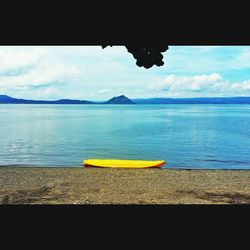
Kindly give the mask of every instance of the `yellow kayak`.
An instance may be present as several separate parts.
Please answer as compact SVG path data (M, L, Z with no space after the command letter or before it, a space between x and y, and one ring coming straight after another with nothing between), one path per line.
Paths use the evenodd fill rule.
M84 166L89 167L95 167L114 168L147 168L160 167L164 165L165 163L165 161L161 160L157 161L153 161L135 160L126 160L108 159L87 159L83 161Z

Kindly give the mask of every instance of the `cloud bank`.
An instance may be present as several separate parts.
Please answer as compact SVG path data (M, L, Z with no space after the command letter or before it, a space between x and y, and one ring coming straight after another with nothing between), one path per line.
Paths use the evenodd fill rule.
M223 79L221 75L217 73L188 76L178 76L173 74L169 75L159 82L149 86L149 89L157 93L161 93L166 96L173 96L200 97L205 96L203 97L222 96L245 96L250 95L250 80L247 80L239 82L231 82L227 80Z

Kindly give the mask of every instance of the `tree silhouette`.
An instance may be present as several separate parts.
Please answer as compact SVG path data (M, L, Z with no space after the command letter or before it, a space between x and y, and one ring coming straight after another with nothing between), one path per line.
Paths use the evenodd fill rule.
M140 67L151 68L153 65L160 66L164 65L162 52L164 52L168 50L168 45L148 46L143 47L141 46L125 45L125 48L126 46L128 52L132 54L136 60L136 65ZM102 48L104 48L108 46L109 45L103 45Z

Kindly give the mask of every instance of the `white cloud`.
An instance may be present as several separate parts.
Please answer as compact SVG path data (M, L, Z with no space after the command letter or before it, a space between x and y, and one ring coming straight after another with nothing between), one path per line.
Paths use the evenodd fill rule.
M149 85L149 89L156 93L163 94L166 96L179 97L183 97L216 96L243 96L250 95L250 80L247 80L239 82L231 82L227 80L223 79L221 75L217 73L212 74L204 75L184 76L178 76L171 74L161 81L157 83Z
M79 78L84 72L84 70L80 70L78 67L74 66L59 64L55 65L45 64L39 64L30 70L22 74L15 76L0 76L0 87L8 89L8 88L15 89L27 89L31 87L37 87L51 84L56 83L60 83L60 84L75 80Z
M19 97L32 96L39 98L47 98L59 96L63 96L63 94L59 88L68 83L73 83L79 79L83 80L86 72L85 69L78 65L61 60L61 58L56 56L56 47L48 48L50 47L30 46L4 46L0 48L0 85L1 93L13 93L13 95L18 95Z
M211 84L216 83L222 80L221 76L216 73L214 73L209 75L205 75L185 76L177 76L173 74L170 75L160 82L156 84L151 85L150 88L154 90L165 90L169 91L178 90L184 89L192 91L198 91L205 88L209 87Z
M39 47L32 48L18 47L20 48L12 47L8 47L2 46L0 49L0 74L11 72L11 71L22 70L26 68L34 65L38 63L46 52L45 48Z

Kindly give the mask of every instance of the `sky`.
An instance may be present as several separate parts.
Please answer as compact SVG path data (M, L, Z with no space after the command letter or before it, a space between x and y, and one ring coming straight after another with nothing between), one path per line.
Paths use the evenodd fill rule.
M17 98L40 100L54 100L66 98L70 99L91 100L103 101L115 96L124 95L132 99L137 98L172 97L174 98L240 96L250 96L250 46L170 46L164 54L164 65L160 67L154 66L148 69L137 66L132 54L128 53L124 46L107 47L103 50L101 46L0 46L0 94L5 94Z

